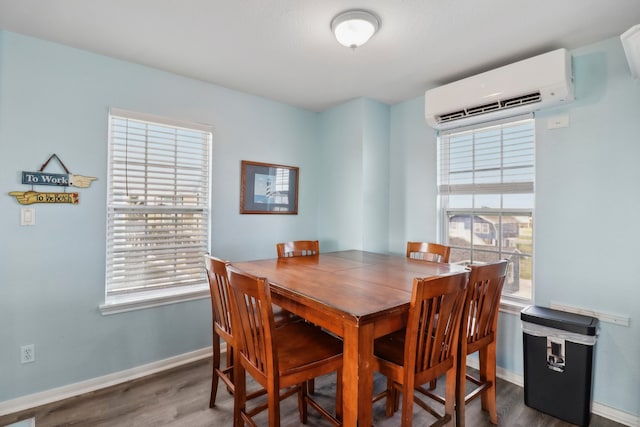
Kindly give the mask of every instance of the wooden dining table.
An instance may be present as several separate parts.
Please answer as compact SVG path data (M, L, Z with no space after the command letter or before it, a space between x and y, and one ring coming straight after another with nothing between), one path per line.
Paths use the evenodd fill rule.
M426 278L465 270L463 266L410 259L403 256L350 250L309 256L238 262L233 262L234 266L252 274L268 279L274 303L343 338L344 347L343 362L343 423L345 427L372 426L373 366L373 342L377 338L400 329L406 325L413 280L417 277Z

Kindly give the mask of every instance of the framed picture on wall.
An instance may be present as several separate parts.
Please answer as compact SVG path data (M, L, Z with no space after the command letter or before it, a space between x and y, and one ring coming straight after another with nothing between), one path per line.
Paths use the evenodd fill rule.
M295 167L273 164L253 162L242 160L241 166L240 214L297 214L298 208L298 182L299 168Z

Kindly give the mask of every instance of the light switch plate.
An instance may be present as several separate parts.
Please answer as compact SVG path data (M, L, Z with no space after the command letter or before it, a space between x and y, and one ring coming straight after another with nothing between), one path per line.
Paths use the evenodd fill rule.
M31 207L22 207L20 213L20 225L25 226L30 226L35 225L35 208Z

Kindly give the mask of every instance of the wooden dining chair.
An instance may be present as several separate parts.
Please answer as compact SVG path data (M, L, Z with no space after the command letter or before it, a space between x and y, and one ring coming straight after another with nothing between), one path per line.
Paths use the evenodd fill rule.
M315 240L300 240L296 241L293 241L281 243L276 243L277 254L278 258L282 258L291 257L315 255L319 254L319 241Z
M245 423L256 427L253 417L268 408L268 427L276 427L280 425L280 400L297 393L301 423L307 423L307 405L311 405L334 426L340 426L342 414L342 370L343 348L341 340L306 322L292 322L275 329L272 308L270 288L266 279L257 277L237 269L231 265L227 268L232 300L232 323L237 343L237 358L241 367L234 370L236 397L234 401L234 425L238 426ZM333 372L337 372L336 401L336 416L332 415L309 396L305 384L308 380ZM267 390L267 403L254 406L250 411L247 407L245 372L248 372L255 381Z
M498 424L496 401L496 344L498 324L498 317L502 290L507 270L508 261L504 260L494 263L479 265L470 265L470 277L463 311L460 349L458 381L456 395L456 412L457 426L465 426L465 404L481 395L481 408L489 412L491 424ZM466 357L476 352L479 356L479 375L475 377L466 373ZM466 380L478 385L476 389L466 394Z
M285 242L275 244L278 258L285 258L316 255L320 253L319 244L319 240L299 240L295 241ZM315 383L312 378L307 384L309 393L313 394L315 390ZM287 312L291 321L293 321L300 318L291 313L283 310L283 317Z
M212 381L209 408L215 407L219 378L225 383L229 392L234 395L233 371L234 365L234 350L235 344L231 324L229 289L226 269L230 262L205 254L205 265L208 277L212 308L213 330L213 337L212 341L213 355ZM226 363L225 368L221 370L221 338L226 344ZM267 393L265 389L252 394L251 398Z
M277 243L276 246L277 254L278 258L285 258L316 255L319 254L319 241L303 240L296 241L293 241L281 243ZM291 320L299 320L299 318L291 313L283 310L282 317L285 317L286 312Z
M414 242L408 241L406 249L406 256L407 258L438 262L447 263L449 262L450 252L450 247L448 246L435 243L421 242ZM429 386L431 390L435 389L437 383L437 379L434 379Z
M407 242L406 255L407 258L418 259L445 263L449 263L450 252L450 248L451 247L435 243L417 242Z
M207 271L211 298L213 325L213 368L210 400L209 407L215 407L215 403L217 394L218 380L222 379L227 386L227 388L232 394L234 389L232 372L233 366L233 350L234 346L231 325L226 266L228 263L218 258L209 255L205 255L205 266ZM227 345L226 358L226 369L220 369L221 355L221 350L220 339L224 340Z
M374 402L386 396L386 415L390 416L398 409L399 401L398 391L402 393L402 404L401 427L412 426L413 401L438 419L432 426L450 424L453 420L455 401L455 394L459 337L462 312L468 275L468 271L425 279L414 279L407 324L406 328L375 340L373 368L387 377L387 389L374 397ZM422 399L414 395L414 389L446 373L446 388L444 406L444 415L439 413ZM432 393L423 387L422 392L428 396Z

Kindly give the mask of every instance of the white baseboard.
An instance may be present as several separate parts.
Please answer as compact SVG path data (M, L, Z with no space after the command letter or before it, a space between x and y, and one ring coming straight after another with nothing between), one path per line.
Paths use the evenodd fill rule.
M84 381L40 392L6 401L0 403L0 416L6 415L68 398L119 384L156 373L203 359L212 356L212 346L133 368Z
M598 415L629 427L640 427L640 416L636 416L632 414L607 406L594 401L592 404L592 413Z
M0 403L0 416L9 414L101 389L170 369L206 358L211 357L212 347L205 348L166 359L115 373L68 385L6 401ZM598 415L630 427L640 427L640 417L596 402L592 403L592 412ZM519 386L524 387L524 380L522 376L498 367L496 374L499 378ZM469 358L467 365L478 370L478 358ZM226 349L223 342L222 349L223 353Z
M640 427L640 417L611 407L594 401L592 404L592 413L622 424L631 427ZM497 377L524 388L524 380L523 376L514 373L503 368L497 367L496 372ZM467 365L475 369L479 369L479 360L476 358L469 358L467 361Z

